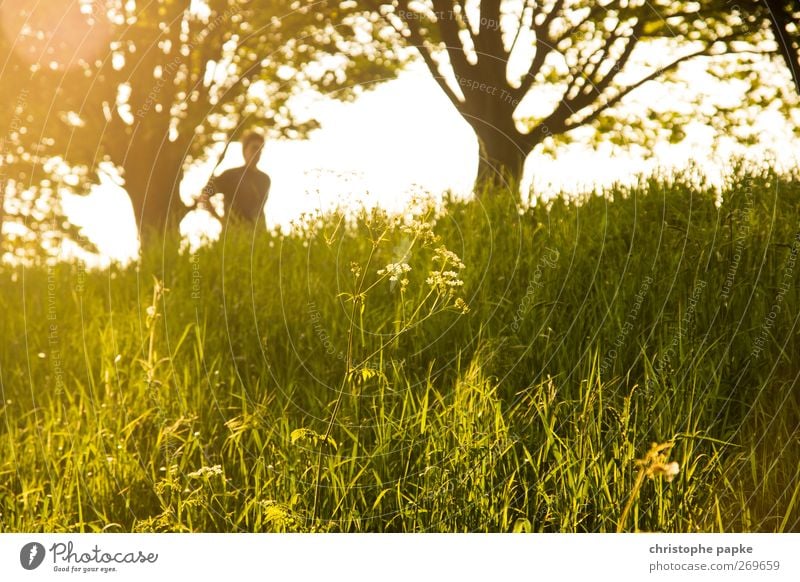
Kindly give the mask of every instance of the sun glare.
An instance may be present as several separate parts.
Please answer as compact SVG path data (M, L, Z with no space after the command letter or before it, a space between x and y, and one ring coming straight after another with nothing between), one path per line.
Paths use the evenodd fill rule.
M111 21L107 18L97 18L94 12L98 8L96 3L84 2L78 3L73 0L53 0L34 2L27 0L4 0L0 6L0 20L6 37L13 40L13 50L34 67L48 67L62 70L93 62L104 55L111 37Z

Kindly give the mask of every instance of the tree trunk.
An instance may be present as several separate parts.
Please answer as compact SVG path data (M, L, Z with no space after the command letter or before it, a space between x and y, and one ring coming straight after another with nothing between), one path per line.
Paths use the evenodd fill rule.
M7 183L5 179L0 179L0 261L3 255L4 249L4 240L3 229L5 221L5 199L6 193Z
M503 131L495 126L485 126L476 130L479 139L480 155L476 186L479 190L487 186L496 186L517 188L522 178L525 160L532 149L527 138L514 128Z
M182 178L182 159L169 151L163 151L157 156L130 157L130 162L125 165L125 187L131 199L139 237L142 248L160 240L170 231L177 228L184 207L179 196L179 185Z

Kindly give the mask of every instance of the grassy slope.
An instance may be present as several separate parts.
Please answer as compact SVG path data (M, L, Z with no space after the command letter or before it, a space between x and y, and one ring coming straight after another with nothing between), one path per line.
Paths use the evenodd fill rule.
M717 209L713 194L681 182L651 182L576 204L557 203L518 214L501 192L470 203L451 201L434 230L465 263L461 293L471 308L465 316L451 308L415 323L440 303L426 282L436 246L375 216L348 228L334 216L290 238L230 230L228 240L193 257L153 251L139 267L86 274L70 265L0 274L2 323L0 349L0 522L2 531L271 531L276 530L411 531L613 531L619 527L651 531L787 531L800 529L800 428L797 249L800 187L767 174L736 179ZM645 479L633 498L630 514L620 523L651 442L674 442L669 458L682 466L676 480ZM359 264L368 286L387 262L408 262L408 289L382 280L353 312L353 261ZM156 305L159 316L149 328L146 310L153 300L153 274L170 289ZM337 446L317 443L332 414L340 387L345 391L330 435ZM321 462L317 523L312 523L318 458ZM349 337L355 374L345 377Z

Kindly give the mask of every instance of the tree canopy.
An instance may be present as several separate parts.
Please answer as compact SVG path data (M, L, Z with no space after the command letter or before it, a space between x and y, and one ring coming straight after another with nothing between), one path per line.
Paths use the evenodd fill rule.
M370 33L364 22L356 26L355 16L339 13L335 2L300 3L278 0L265 7L246 0L155 0L147 2L108 0L100 2L57 2L58 6L12 1L3 4L2 17L7 59L15 64L2 70L4 87L15 77L27 85L49 88L26 92L27 100L39 110L16 121L20 128L12 135L15 146L26 152L36 152L40 170L46 160L58 159L80 177L78 188L94 184L100 162L109 162L120 170L141 233L162 231L185 211L177 194L184 167L205 153L210 144L233 137L251 126L260 126L269 137L302 137L317 125L290 104L296 96L314 89L347 100L372 83L390 77L401 63L396 59L386 59L359 42L359 36Z
M643 134L630 131L651 120L678 139L682 138L680 118L667 111L646 119L632 119L624 113L625 98L648 82L671 79L682 64L691 60L735 54L742 57L770 51L761 47L769 38L769 21L762 7L733 7L722 1L694 2L607 0L593 3L582 0L511 1L495 0L430 0L423 2L396 0L389 2L358 2L359 9L366 5L394 32L399 41L415 49L449 100L476 133L481 151L481 176L503 174L518 180L528 154L539 144L563 138L577 128L593 126L603 134L615 133L623 141L632 141ZM522 102L538 112L534 117L519 115ZM738 60L734 69L740 74L747 66ZM705 114L710 123L720 110Z

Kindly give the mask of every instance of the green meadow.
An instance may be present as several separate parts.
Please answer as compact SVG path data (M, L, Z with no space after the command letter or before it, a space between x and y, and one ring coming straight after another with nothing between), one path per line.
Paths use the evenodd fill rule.
M91 271L71 262L0 269L0 532L269 532L273 531L392 532L783 532L800 530L800 343L797 253L800 249L800 183L766 171L735 172L721 192L688 177L652 178L574 199L520 208L513 194L499 187L466 201L450 197L438 205L419 202L405 216L388 216L378 211L342 212L303 219L287 234L231 225L221 240L192 254L178 252L178 239L151 246L139 263Z

